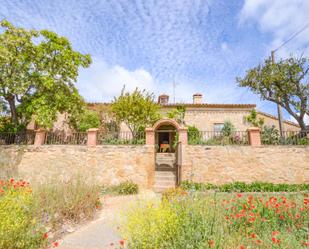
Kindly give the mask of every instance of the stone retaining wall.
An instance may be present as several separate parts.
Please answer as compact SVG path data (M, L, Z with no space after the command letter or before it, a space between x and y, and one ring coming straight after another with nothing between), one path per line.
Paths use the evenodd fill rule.
M73 177L79 176L85 178L90 181L95 181L99 184L106 185L116 184L122 181L131 180L137 183L143 188L148 188L152 187L154 174L154 146L130 146L108 145L92 147L71 145L72 146L62 145L53 145L45 146L38 147L32 146L23 147L19 146L0 146L0 177L17 177L29 181L33 184L44 182L54 179L61 180L68 180Z
M182 179L192 180L196 182L206 182L220 184L237 181L250 182L259 181L277 183L309 183L309 146L262 146L258 147L244 146L206 146L188 145L183 148L183 156Z
M65 180L78 176L85 178L90 181L94 181L99 184L111 185L127 180L131 180L139 184L141 188L152 188L154 179L155 159L154 146L142 145L137 146L113 145L104 145L95 147L71 145L45 145L43 146L0 146L0 178L15 177L27 180L34 184L48 181L52 179ZM183 154L182 179L192 180L196 182L207 182L219 184L236 181L252 182L257 181L280 183L309 183L309 146L262 146L258 147L244 146L205 146L187 145L182 148Z

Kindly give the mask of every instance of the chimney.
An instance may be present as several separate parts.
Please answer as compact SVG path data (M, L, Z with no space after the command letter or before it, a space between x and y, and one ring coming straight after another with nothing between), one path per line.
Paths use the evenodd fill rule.
M165 94L163 94L159 96L158 99L158 103L162 105L168 104L169 98L169 96Z
M198 93L197 93L193 95L193 104L201 104L202 102L202 94Z

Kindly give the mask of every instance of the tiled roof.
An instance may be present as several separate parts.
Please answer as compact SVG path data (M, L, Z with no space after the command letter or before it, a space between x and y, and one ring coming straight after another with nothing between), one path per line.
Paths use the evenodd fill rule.
M162 107L172 107L183 106L187 107L204 108L254 108L257 106L254 104L218 104L202 103L198 104L190 103L171 103L167 104L161 104ZM101 105L109 105L112 103L86 103L90 106Z
M273 119L277 120L279 119L275 116L264 112L258 111L257 112L257 113L262 115ZM298 124L288 120L284 120L284 124L285 123L298 127L300 127Z

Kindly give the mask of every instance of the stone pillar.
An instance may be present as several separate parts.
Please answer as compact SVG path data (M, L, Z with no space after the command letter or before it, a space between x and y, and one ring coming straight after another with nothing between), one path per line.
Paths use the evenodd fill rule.
M97 145L97 141L98 131L100 129L95 128L91 128L87 130L87 146L95 146Z
M249 143L251 146L260 146L261 144L261 132L260 128L256 127L251 127L246 131L248 131L248 135Z
M46 130L41 128L37 130L36 129L34 144L35 146L39 146L44 145L46 136Z
M183 145L187 145L188 143L188 129L186 128L181 128L178 130L179 138L179 142L183 143L181 144Z
M146 135L146 145L154 145L155 143L155 133L153 128L147 128L145 129Z

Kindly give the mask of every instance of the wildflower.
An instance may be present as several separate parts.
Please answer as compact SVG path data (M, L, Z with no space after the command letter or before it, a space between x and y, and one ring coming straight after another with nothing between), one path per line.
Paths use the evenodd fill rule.
M258 239L259 240L256 240L257 245L258 244L261 244L262 242L262 241Z
M43 236L44 239L47 239L48 237L48 233L44 233Z
M120 240L119 243L122 247L124 247L125 241L124 240Z
M242 197L242 195L243 194L239 193L237 195L238 198Z
M309 247L309 242L304 242L303 245Z
M53 243L53 246L54 248L59 246L59 241L58 243L57 241Z
M280 240L275 237L272 237L272 240L274 244L280 244Z
M256 238L256 234L252 233L250 235L251 238Z
M299 213L295 215L295 218L298 219L302 216L300 215Z
M280 215L279 218L279 219L284 220L285 219L284 215Z
M15 178L11 178L9 182L11 183L9 184L13 184L15 180L13 179Z
M273 231L272 234L272 236L275 236L280 234L280 232L278 231Z
M208 241L209 247L210 247L214 246L214 242L215 244L214 240L210 240Z
M5 192L4 191L3 189L0 189L0 194Z
M242 244L239 249L245 249L245 248Z

